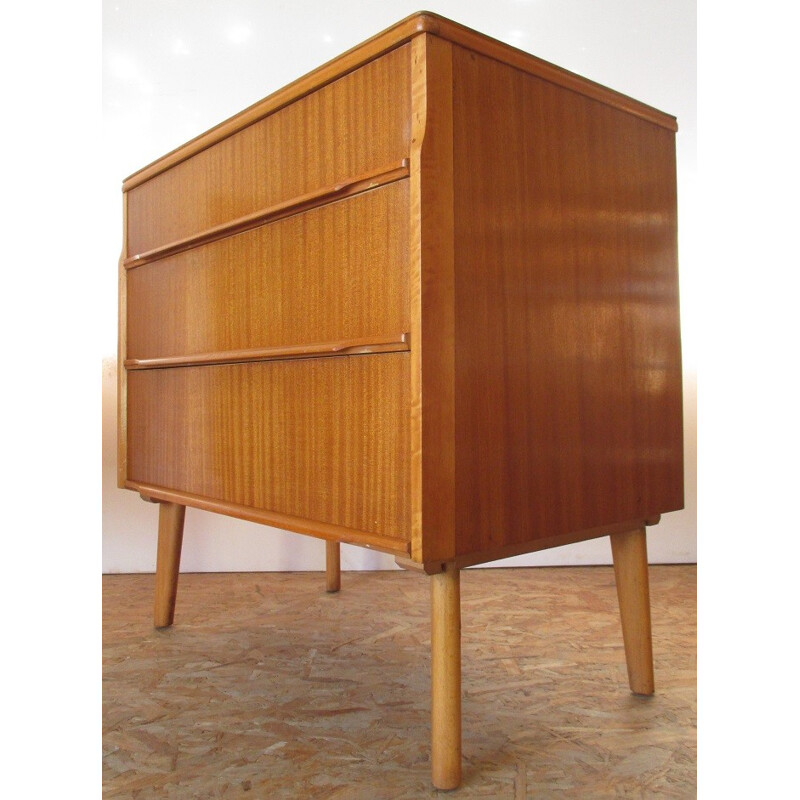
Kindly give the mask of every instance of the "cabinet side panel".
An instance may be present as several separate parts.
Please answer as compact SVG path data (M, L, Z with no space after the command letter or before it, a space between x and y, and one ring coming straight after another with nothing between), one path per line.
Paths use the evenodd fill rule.
M131 481L221 502L347 528L357 532L361 530L397 540L399 551L409 539L409 502L408 353L394 353L241 364L137 370L129 373L128 477Z
M454 127L456 362L456 526L459 555L655 516L682 507L682 441L681 374L677 276L674 134L661 127L459 47L453 47Z

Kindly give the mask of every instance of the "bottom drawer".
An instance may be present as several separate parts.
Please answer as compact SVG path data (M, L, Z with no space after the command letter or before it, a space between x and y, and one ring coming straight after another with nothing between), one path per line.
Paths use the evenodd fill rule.
M408 542L410 537L409 394L409 353L380 354L130 371L127 379L128 437L128 480L252 508L340 526Z

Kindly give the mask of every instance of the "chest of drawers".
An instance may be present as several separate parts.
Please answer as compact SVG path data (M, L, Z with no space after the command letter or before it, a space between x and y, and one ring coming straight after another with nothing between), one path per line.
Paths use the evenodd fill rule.
M338 543L347 542L390 552L401 565L429 575L432 583L433 775L438 788L451 788L460 781L459 568L607 534L612 538L631 683L633 691L652 692L644 527L683 505L680 341L677 286L674 118L433 14L421 13L408 18L132 175L123 184L125 231L120 269L119 484L161 504L155 624L172 623L185 507L192 506L320 537L327 541L329 589L338 588Z

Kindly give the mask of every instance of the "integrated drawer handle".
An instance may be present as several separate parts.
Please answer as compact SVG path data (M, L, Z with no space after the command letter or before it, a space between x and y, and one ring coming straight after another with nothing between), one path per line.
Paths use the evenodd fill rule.
M189 355L138 359L125 359L124 366L128 369L146 369L223 364L346 355L350 355L408 351L410 347L409 342L409 332L389 336L341 340L330 342L267 348L254 348Z
M206 230L199 233L127 258L122 262L127 270L233 235L306 211L319 207L404 178L409 177L409 159L405 158L395 165L370 171L345 182L338 183L263 209Z

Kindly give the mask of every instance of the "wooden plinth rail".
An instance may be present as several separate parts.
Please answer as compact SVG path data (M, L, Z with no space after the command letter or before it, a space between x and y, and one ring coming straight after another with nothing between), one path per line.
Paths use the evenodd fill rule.
M373 170L345 182L338 183L254 212L190 236L126 258L123 262L125 268L130 269L233 235L364 192L409 176L409 159L405 158L396 165Z
M190 366L228 364L259 361L280 360L319 357L409 351L409 332L383 337L371 337L367 339L353 339L330 342L267 348L256 348L195 354L191 355L134 359L125 359L124 366L128 369L151 369Z
M299 517L272 510L257 508L146 483L135 480L126 479L123 486L139 493L143 500L150 502L172 503L195 508L319 538L351 544L388 553L395 557L408 557L410 553L409 541L394 536L355 529L304 517Z

